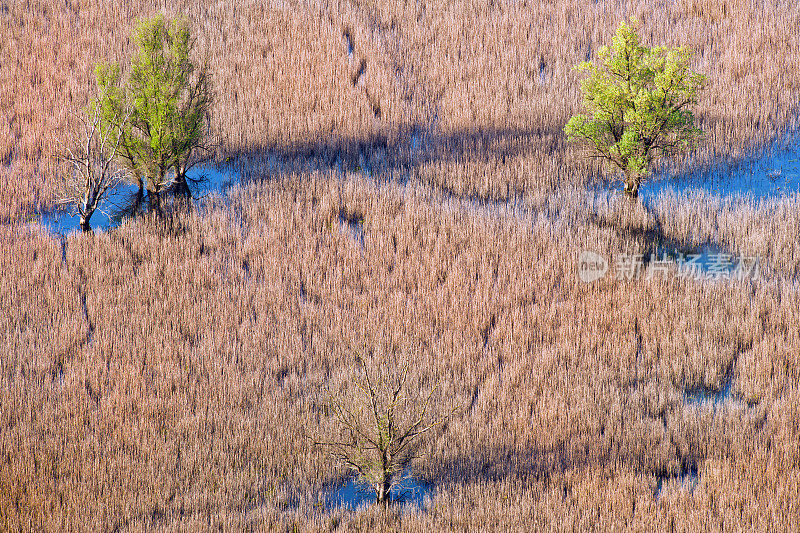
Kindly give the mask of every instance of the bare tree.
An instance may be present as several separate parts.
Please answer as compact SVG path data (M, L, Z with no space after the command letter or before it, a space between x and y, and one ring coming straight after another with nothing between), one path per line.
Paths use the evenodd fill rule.
M329 448L330 455L342 466L354 472L375 491L378 504L388 505L392 489L401 481L402 474L416 457L421 437L444 422L454 411L449 412L439 417L432 416L432 396L439 387L434 387L427 395L420 397L409 395L407 389L408 367L379 368L372 377L363 359L357 358L357 376L352 380L344 392L329 395L327 406L337 425L337 433L332 439L315 441L315 444Z
M116 165L114 161L120 149L122 137L122 130L130 115L129 111L115 122L104 124L98 106L91 106L91 111L78 117L82 127L74 135L70 145L63 147L57 157L66 167L63 179L59 203L70 205L73 216L80 216L80 228L85 232L92 232L90 220L95 211L103 211L102 205L107 201L107 192L122 183L127 175L127 170Z

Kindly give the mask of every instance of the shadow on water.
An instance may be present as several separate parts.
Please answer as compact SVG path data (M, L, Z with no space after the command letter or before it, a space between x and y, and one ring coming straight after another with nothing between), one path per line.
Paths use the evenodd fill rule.
M326 493L325 505L328 510L344 507L353 510L376 503L376 495L370 486L352 477L345 482L334 487ZM401 481L392 488L390 495L392 504L413 506L418 509L423 509L425 496L430 494L433 487L411 476L409 472L405 472Z
M665 232L659 213L643 201L642 206L650 216L648 222L622 223L610 217L589 211L588 222L600 228L612 230L620 236L634 241L635 245L632 250L621 250L616 265L625 267L630 275L620 276L625 279L652 279L675 275L680 278L701 281L753 281L762 279L763 273L760 257L735 254L716 243L708 241L698 245ZM625 265L618 261L626 261Z
M731 390L732 388L732 379L730 376L719 388L705 387L697 387L689 389L684 392L684 400L687 405L698 405L711 403L716 406L728 401L732 400Z
M589 222L599 227L609 229L636 242L636 249L620 251L619 257L613 259L617 268L625 267L631 276L623 275L624 279L656 279L674 275L684 279L717 281L722 280L758 280L761 276L761 265L758 257L736 255L714 243L707 242L698 246L665 233L657 216L654 223L647 226L633 225L621 225L590 212Z
M697 280L758 280L761 274L758 257L740 256L731 253L712 243L707 243L697 247L685 246L680 247L657 245L648 247L643 255L643 266L644 270L667 269L671 266L676 269L676 274L680 277Z
M566 473L591 469L615 468L629 469L653 477L654 498L659 497L663 487L674 481L688 485L693 489L700 477L698 466L705 457L698 451L692 448L677 452L677 457L667 460L656 449L648 446L626 446L622 449L616 448L608 441L588 441L577 436L550 447L532 447L528 449L496 449L455 458L437 465L434 479L441 479L443 484L494 483L507 480L512 480L521 484L541 483L545 486L562 491L563 499L568 499L573 488Z
M690 387L684 390L683 398L685 406L704 406L709 405L716 408L735 404L750 407L754 407L757 403L757 401L748 400L733 392L734 369L735 359L727 369L720 384L716 386L710 386L702 385Z
M363 250L365 243L364 245L363 215L356 213L348 213L342 210L339 214L338 220L341 231L351 237L356 244Z

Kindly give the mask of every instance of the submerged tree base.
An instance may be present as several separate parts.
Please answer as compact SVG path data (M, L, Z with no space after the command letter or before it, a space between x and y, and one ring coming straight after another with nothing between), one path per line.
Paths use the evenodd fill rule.
M626 197L632 200L637 200L639 195L638 192L639 188L638 183L631 183L629 180L624 187L624 193Z
M379 505L374 488L361 482L356 478L352 478L327 490L325 498L325 505L328 510L343 508L354 510L372 505ZM391 488L389 498L385 500L385 505L411 506L418 509L423 509L425 497L431 494L434 486L414 477L407 471L401 477L400 481Z

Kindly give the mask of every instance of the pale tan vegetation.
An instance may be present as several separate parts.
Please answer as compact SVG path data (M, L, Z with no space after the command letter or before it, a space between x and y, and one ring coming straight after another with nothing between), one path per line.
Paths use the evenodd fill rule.
M390 186L377 190L365 179L309 174L231 192L232 206L212 205L206 214L131 222L108 234L67 237L63 262L60 242L16 229L3 258L3 344L14 348L2 361L4 519L11 524L113 528L296 525L309 529L326 528L335 520L356 528L383 522L410 530L477 528L488 522L512 527L569 526L700 529L728 523L790 530L797 515L798 436L800 296L791 282L708 284L670 279L650 282L612 281L587 286L575 279L574 256L586 246L608 255L640 242L636 231L617 228L649 227L648 215L610 204L599 216L618 217L617 226L587 223L576 233L569 215L555 222L522 209L513 218L477 214L421 187ZM423 451L418 474L436 487L426 512L327 512L316 504L333 478L332 466L302 438L308 428L333 429L323 411L323 384L352 370L352 352L366 345L407 354L414 380L437 380L445 396L465 407ZM731 371L735 401L720 407L683 405L683 391L700 385L717 388ZM364 248L334 222L343 212L363 215ZM700 478L693 491L668 476L696 467Z
M221 89L212 109L215 130L229 153L252 153L271 147L283 154L318 153L325 162L340 156L352 160L353 145L389 145L392 159L403 152L414 125L428 133L440 156L420 162L413 170L421 179L459 193L501 197L532 187L555 187L564 180L580 183L597 172L584 166L560 133L568 118L580 109L579 75L571 68L608 42L619 21L632 14L642 20L644 44L684 45L696 51L695 69L712 80L698 108L699 125L707 132L707 142L695 156L702 163L742 157L745 150L774 138L797 111L800 63L800 13L790 1L760 2L753 0L681 0L654 10L650 1L630 3L584 1L556 3L484 2L284 2L175 4L172 13L186 14L198 38L197 48L209 57L213 82ZM87 103L93 88L95 62L128 59L135 49L128 38L137 18L160 12L164 3L54 2L32 1L7 3L0 14L1 52L5 75L0 82L0 149L3 219L9 221L53 204L48 182L54 172L45 152L70 111ZM349 58L347 34L354 50Z
M240 156L245 183L192 212L171 211L128 221L113 231L56 238L27 219L54 204L52 162L45 150L71 111L85 105L93 91L94 62L126 58L136 17L160 12L163 3L11 2L0 7L0 347L0 530L367 530L769 530L800 529L800 292L798 285L800 198L734 201L698 194L663 196L646 209L584 187L601 171L584 166L559 132L579 106L578 75L569 69L609 38L621 18L638 16L647 44L688 45L697 52L695 69L712 80L697 111L707 136L694 165L735 159L778 136L797 114L800 11L790 2L679 0L656 10L652 2L224 2L175 6L188 17L217 87L212 113L221 156ZM324 409L326 383L347 380L354 351L366 346L408 358L411 380L423 393L438 383L443 397L462 407L421 448L414 475L433 486L423 508L325 509L326 492L342 477L303 435L335 429ZM680 279L579 281L575 261L581 249L608 257L649 248L653 241L686 246L710 242L763 259L770 275L760 282L702 282ZM686 390L722 388L731 379L731 399L717 404L684 402ZM356 220L363 239L349 230Z

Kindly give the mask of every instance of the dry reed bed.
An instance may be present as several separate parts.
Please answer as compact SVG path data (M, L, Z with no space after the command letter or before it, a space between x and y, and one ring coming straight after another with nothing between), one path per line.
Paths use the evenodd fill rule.
M719 284L604 280L586 286L577 280L575 258L585 248L608 256L646 248L654 236L676 242L718 242L737 253L757 254L782 276L797 276L797 200L739 204L700 197L663 198L651 212L591 198L575 187L598 172L579 163L559 130L579 105L576 74L568 69L607 41L623 15L639 15L647 43L686 44L698 50L697 68L713 79L699 110L709 141L697 155L701 164L739 156L776 136L797 112L798 11L790 2L686 1L668 3L656 19L651 2L546 4L455 2L299 2L182 4L213 67L218 90L214 126L224 152L247 156L249 178L267 177L286 160L304 172L230 193L231 205L213 201L205 213L131 222L109 234L68 237L63 243L20 224L30 212L52 205L50 151L68 116L91 95L93 62L131 53L127 36L137 16L158 12L162 4L15 2L0 10L0 94L0 221L0 290L0 383L0 529L89 529L332 528L359 530L372 526L413 531L494 527L498 529L798 529L800 475L798 290L792 283ZM329 426L321 408L320 387L348 380L355 352L367 350L376 363L393 353L413 363L420 394L438 383L459 413L428 443L418 474L436 486L427 511L326 511L317 503L337 475L323 455L312 451L304 435ZM734 400L719 406L684 406L683 391L700 386L718 388L732 375ZM472 209L460 196L499 198L522 195L525 207L513 216L493 216L504 209ZM365 160L375 174L409 183L378 188L368 181L312 169L360 167ZM363 246L353 238L342 218L362 220ZM670 477L695 469L700 475L694 490ZM425 150L411 154L414 133Z
M224 153L260 154L269 149L283 155L322 153L325 165L343 157L352 170L355 151L373 151L375 144L389 148L390 166L415 130L428 132L437 158L414 168L423 179L458 193L498 197L541 187L556 188L562 181L581 183L598 172L580 162L574 149L565 145L560 128L579 107L578 75L570 68L608 42L619 21L629 14L641 18L647 44L687 45L698 51L695 66L712 80L698 110L708 139L696 156L700 164L741 157L750 146L760 146L775 137L797 114L800 10L790 1L720 0L682 0L664 3L654 10L652 2L443 2L325 2L277 1L178 3L169 12L188 15L197 36L200 55L210 59L217 89L213 128ZM0 61L4 74L0 79L0 220L9 223L52 206L54 169L50 157L55 139L63 138L68 114L86 103L94 89L93 66L99 60L125 60L133 50L127 37L137 18L161 11L161 1L135 4L32 1L6 3L0 13Z
M650 253L659 244L671 249L696 250L707 244L717 246L725 253L731 254L734 261L739 258L756 257L759 261L761 273L768 279L800 280L800 243L797 238L800 227L797 214L800 210L800 196L796 193L781 197L767 198L740 197L726 198L700 190L680 193L666 190L647 202L651 207L636 206L633 210L617 192L565 187L553 195L542 191L526 195L524 204L552 219L562 220L576 231L584 231L584 227L613 227L625 234L638 237L639 244L620 251L624 253Z
M230 207L212 202L202 215L176 215L164 221L139 220L97 236L72 235L63 243L20 227L3 233L0 339L11 348L0 361L0 525L52 529L292 528L323 530L338 524L352 531L375 525L411 531L471 528L644 529L794 528L798 517L800 369L800 293L792 284L706 284L677 280L579 282L574 261L579 250L591 249L608 256L645 242L632 228L651 224L647 211L609 208L613 224L578 224L565 215L557 222L531 212L517 217L486 217L452 205L423 185L376 187L366 179L315 173L269 181L230 192ZM392 353L410 362L421 394L437 383L458 413L426 446L417 473L436 487L426 511L324 511L324 488L338 479L332 465L303 438L331 424L320 407L322 386L347 380L358 352L377 364ZM719 406L685 406L683 390L699 386L720 387L732 373L734 400ZM363 249L341 218L362 220ZM695 467L700 475L694 490L674 477ZM578 192L564 198L564 205L581 205Z
M763 199L726 199L699 191L694 193L676 195L672 193L664 194L655 204L655 215L668 227L667 231L672 234L684 234L687 242L698 244L715 241L735 255L758 257L764 267L775 274L788 278L800 279L800 241L796 238L800 231L800 221L797 216L800 205L800 196L796 193L783 198Z

